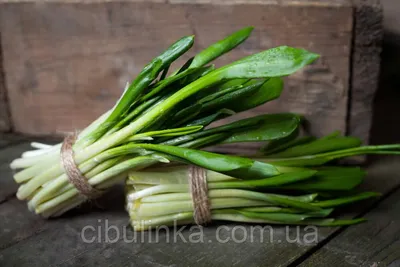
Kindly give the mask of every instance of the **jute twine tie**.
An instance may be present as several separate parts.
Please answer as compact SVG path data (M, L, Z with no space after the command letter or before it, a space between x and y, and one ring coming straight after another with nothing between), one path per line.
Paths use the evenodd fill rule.
M189 167L189 182L190 188L194 211L194 220L197 225L205 225L211 221L211 209L208 194L208 189L206 173L205 169L193 165ZM103 193L103 191L97 189L90 185L86 177L82 174L74 160L74 152L72 148L76 140L77 136L76 134L70 134L64 140L61 149L61 161L69 181L79 192L82 195L89 199L92 199L97 197Z
M103 192L99 190L90 185L86 177L82 174L74 160L74 152L72 148L76 140L77 136L76 134L71 134L66 136L62 144L61 151L61 161L68 178L69 182L79 191L79 193L89 199L97 198Z
M206 170L202 168L193 165L189 167L189 182L192 199L193 203L194 215L193 215L195 223L198 225L205 225L211 221L211 209L209 200L208 195L208 187L207 183Z

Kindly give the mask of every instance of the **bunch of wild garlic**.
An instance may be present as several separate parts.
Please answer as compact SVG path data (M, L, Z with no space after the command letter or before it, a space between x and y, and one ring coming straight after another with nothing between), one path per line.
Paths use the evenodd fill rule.
M297 127L299 116L292 114L264 115L209 129L204 128L213 121L253 108L278 97L282 89L281 76L289 75L315 60L319 56L304 50L283 46L270 49L244 58L219 68L206 64L241 44L250 34L253 28L249 27L238 31L202 51L192 58L178 70L168 76L168 70L172 62L189 50L194 40L193 36L184 37L173 44L159 56L153 59L125 89L122 95L113 108L106 112L80 133L73 147L75 163L90 185L96 189L105 190L127 176L129 172L139 170L158 163L168 162L172 159L162 151L152 151L152 146L191 148L200 148L214 144L253 141L267 141L289 136ZM34 144L37 150L25 152L22 156L11 163L11 168L20 170L14 177L15 181L20 184L17 194L19 199L28 201L28 207L33 211L46 217L59 215L87 200L70 182L60 159L61 144L51 146ZM265 163L258 163L256 168L264 168L267 176L277 175L276 169Z
M277 224L288 224L330 226L347 225L363 222L362 218L346 220L337 219L329 217L335 208L369 198L379 196L377 192L359 192L356 188L362 181L367 172L358 167L329 166L327 164L336 159L363 154L400 154L400 145L362 146L358 138L341 136L336 132L319 139L297 136L298 131L293 131L289 136L273 139L261 149L263 156L248 158L225 155L181 147L158 145L142 145L141 148L150 151L162 152L164 156L182 164L163 167L152 167L142 171L131 171L126 183L126 208L130 217L131 224L135 230L146 230L165 225L195 223L194 205L190 184L188 163L205 169L211 220ZM278 125L270 125L269 131L278 133L286 130Z

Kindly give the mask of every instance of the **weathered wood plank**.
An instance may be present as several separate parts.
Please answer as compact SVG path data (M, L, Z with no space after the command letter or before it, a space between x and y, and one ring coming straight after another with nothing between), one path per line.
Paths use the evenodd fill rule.
M10 162L15 158L18 158L22 153L30 148L28 142L20 144L7 146L6 148L0 149L0 203L2 203L13 196L16 193L18 186L13 179L13 171L9 167Z
M4 133L0 133L0 149L10 145L14 144L19 141L24 138L23 137L19 135L10 134Z
M0 34L0 132L7 132L11 130L10 118L8 102L7 95L7 93L5 85L5 81L3 63L3 53L1 43L2 45L2 41L1 32Z
M251 25L256 27L252 36L244 45L217 61L219 65L258 51L283 44L306 48L321 54L322 58L319 63L289 79L281 100L272 102L252 112L289 111L302 113L316 126L311 129L312 134L320 135L335 130L345 131L346 127L350 56L353 23L352 22L353 10L347 1L337 1L331 5L322 1L280 1L280 5L263 2L237 5L215 4L152 3L145 1L104 2L98 3L24 3L2 4L1 13L1 35L8 37L3 39L5 72L13 123L17 131L42 134L79 129L112 106L127 81L131 80L150 59L158 54L174 41L183 35L196 33L197 39L192 54L240 27ZM184 55L179 64L189 57Z
M343 267L350 266L399 266L400 264L400 203L400 190L397 190L371 211L367 213L364 217L368 219L368 223L358 225L347 229L307 259L301 266L339 266Z
M261 240L260 232L256 231L251 235L251 225L226 223L226 228L222 228L218 237L224 241L230 238L226 243L218 241L216 231L221 224L215 224L204 229L203 242L194 243L189 242L190 237L199 241L198 230L186 227L182 233L183 238L178 236L174 243L173 228L170 232L169 239L165 231L160 232L158 243L155 239L155 232L144 232L143 237L137 233L136 240L132 240L135 234L130 229L126 212L122 209L123 203L121 193L115 192L109 195L114 196L114 200L102 199L105 206L104 212L95 211L74 216L70 213L58 219L52 220L36 228L35 232L25 235L23 241L5 245L4 249L0 251L0 265L58 265L67 266L86 265L145 266L164 265L191 266L198 264L213 266L263 266L267 261L269 266L286 266L294 262L302 255L319 244L314 243L306 244L305 233L310 233L310 229L300 231L299 240L292 243L286 241L287 235L293 240L297 235L295 227L290 227L288 233L285 226L277 226L272 228L274 238L270 239L268 227L263 233L264 240ZM379 191L384 194L400 184L398 177L400 169L399 159L389 159L378 162L370 168L370 174L367 178L364 185L365 189ZM355 206L347 216L353 217L365 212L370 208L374 201ZM333 234L338 228L318 228L318 242L321 242ZM120 232L119 239L115 230L110 228L109 233L110 242L106 242L106 219L109 227L115 226ZM30 232L24 227L8 231L8 239L16 235L21 231ZM84 242L81 236L82 230L87 226L94 226L87 231L85 237L92 242ZM235 242L232 235L239 241ZM32 227L29 223L25 227ZM248 235L244 236L244 229Z
M261 0L263 1L257 0L169 0L166 2L173 3L177 3L200 4L210 4L219 5L224 4L231 5L247 3L248 4L259 4L292 5L305 5L330 6L337 5L341 6L346 5L351 5L351 0L330 0L328 3L324 0ZM75 2L94 3L103 3L111 0L47 0L47 2L73 3ZM0 0L0 3L5 2L3 3L36 2L39 0ZM167 1L163 0L146 0L147 2L156 3L163 3ZM143 2L143 0L122 0L125 2Z
M43 142L43 141L50 144L55 143L55 138L47 138L47 139L22 136L23 135L1 135L0 138L0 203L4 202L10 198L13 197L17 190L18 186L13 179L13 175L14 171L10 169L9 165L13 159L20 157L23 152L29 150L33 150L30 146L30 142L34 141ZM29 138L30 141L27 141Z
M355 0L356 5L354 27L354 39L352 56L351 81L350 99L351 99L349 114L348 134L361 138L365 144L369 142L372 120L372 111L375 94L378 87L379 77L380 73L381 47L383 36L383 14L382 7L379 0Z

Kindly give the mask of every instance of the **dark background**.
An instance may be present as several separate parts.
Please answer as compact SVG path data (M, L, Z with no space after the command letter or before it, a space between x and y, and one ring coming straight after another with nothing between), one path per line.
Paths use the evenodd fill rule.
M385 31L383 45L380 80L379 87L375 97L373 123L372 127L371 140L371 144L396 143L400 143L400 16L400 0L382 0L384 11L384 25Z

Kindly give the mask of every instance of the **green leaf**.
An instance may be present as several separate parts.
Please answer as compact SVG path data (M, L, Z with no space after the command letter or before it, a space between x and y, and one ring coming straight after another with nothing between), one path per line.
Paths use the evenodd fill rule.
M292 213L300 214L304 214L308 216L315 217L325 217L329 215L333 212L333 208L327 209L323 209L316 211L312 211L304 212L304 210L290 208L276 207L267 206L265 207L261 207L241 208L236 210L243 211L251 212L264 213L289 213L294 214Z
M179 147L191 148L195 149L196 148L202 148L214 145L219 143L223 140L226 139L229 134L225 133L217 133L215 134L214 134L198 138L186 142L178 146L181 146Z
M218 57L228 52L240 44L248 38L252 31L254 27L247 27L242 29L215 43L202 51L195 56L190 66L190 68L203 66Z
M195 120L190 122L185 126L198 125L203 125L204 127L209 125L210 124L215 121L232 115L236 113L235 112L231 110L227 109L221 109L215 113Z
M201 112L204 113L211 112L225 107L235 109L239 101L242 101L256 92L266 81L264 80L258 80L260 81L255 81L250 84L237 87L232 90L226 90L227 93L221 96L217 97L213 99L210 98L208 102L204 101L200 101L201 105Z
M244 119L220 126L208 129L203 131L188 135L179 137L165 141L163 141L159 144L168 145L179 145L198 138L220 133L225 133L226 139L224 142L230 143L237 142L235 140L242 142L265 141L284 137L296 129L299 121L298 119L298 115L294 114L266 114Z
M260 121L258 125L253 128L247 129L233 133L224 143L250 142L255 141L264 141L277 139L285 137L289 135L296 130L300 122L300 118L296 114L271 114L265 115L264 119Z
M196 125L194 126L189 126L185 127L168 129L155 131L151 131L135 135L129 138L128 141L140 140L137 138L146 137L168 137L185 135L200 131L200 130L204 127L200 125Z
M343 197L334 199L317 202L314 203L314 205L320 207L324 208L328 208L340 206L353 203L359 201L364 200L369 198L373 198L381 196L381 194L376 192L363 192L356 195Z
M266 188L279 186L292 183L306 180L312 178L318 171L305 169L297 172L290 173L286 173L271 177L263 179L252 180L234 181L221 182L209 183L209 189L230 188Z
M300 190L312 192L325 191L329 191L350 190L352 189L361 183L366 174L366 172L360 168L356 167L324 167L318 169L318 171L313 178L308 180L283 186L281 189L286 190L284 189Z
M297 146L297 145L309 143L317 139L315 138L310 136L306 136L295 139L292 139L293 135L292 135L285 138L270 141L266 146L262 148L264 156L265 155L270 155L274 153L280 152L291 147ZM294 135L298 133L294 132Z
M239 213L240 213L247 217L252 218L267 220L268 220L285 224L286 223L294 223L305 220L305 219L309 218L314 217L305 213L301 214L285 213L259 213L255 212L239 211Z
M332 227L337 226L342 226L353 225L361 223L368 221L367 220L363 218L351 219L345 220L347 219L337 219L329 218L327 219L310 219L304 220L302 224L305 225L325 226L328 226Z
M161 81L165 79L170 67L170 65L166 66L163 70L159 79Z
M195 68L189 69L178 74L167 78L156 83L149 93L148 93L142 97L141 101L145 102L145 101L149 100L156 95L165 88L170 85L194 73L201 73L208 69L208 67L205 67L201 68Z
M176 59L190 49L193 44L194 38L193 36L188 36L182 38L173 44L163 53L155 58L147 65L144 68L141 72L126 89L103 124L83 139L81 139L78 143L87 145L92 143L102 136L106 132L118 122L121 115L125 113L132 104L142 93L157 77L159 73Z
M251 95L228 104L226 107L238 113L244 111L252 109L265 103L273 100L279 98L283 89L283 80L279 77L274 77L268 79L262 86Z
M359 138L351 137L333 137L329 138L324 138L318 139L314 141L292 147L290 147L283 151L273 154L272 154L267 157L276 158L284 158L304 156L309 155L313 155L322 153L350 148L357 147L361 146L361 141Z
M258 179L278 175L279 173L277 169L272 165L247 158L243 158L234 156L226 155L180 147L162 145L148 144L129 144L122 146L115 149L119 154L141 152L142 149L159 152L179 158L182 161L186 163L190 163L210 170L218 172L241 179Z
M286 47L281 47L265 51L238 61L226 66L215 70L189 84L174 94L165 101L156 109L154 109L144 115L137 121L131 125L132 131L136 131L144 129L156 124L160 121L165 121L165 116L169 116L170 112L183 101L207 88L227 79L244 78L266 78L286 75L290 74L315 60L319 56L304 50Z
M275 158L266 158L262 161L274 163L275 165L284 166L297 166L301 167L308 166L319 166L333 160L348 157L360 155L371 154L400 155L400 144L393 144L391 145L365 146L358 147L340 150L334 151L313 155L308 155L297 157L277 159Z
M151 108L156 106L166 99L164 98L159 97L155 97L153 98L148 100L136 107L130 112L123 117L108 133L112 133L115 132L128 124L134 119L145 112L147 110Z
M249 81L251 80L246 78L244 79L232 79L224 82L216 86L215 86L216 91L222 91L226 89L238 86L243 85Z
M293 73L316 60L320 56L302 49L298 49L286 46L280 46L247 57L232 63L217 70L215 70L220 72L221 76L227 79L240 78L257 78L276 77L285 76Z

